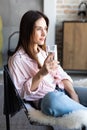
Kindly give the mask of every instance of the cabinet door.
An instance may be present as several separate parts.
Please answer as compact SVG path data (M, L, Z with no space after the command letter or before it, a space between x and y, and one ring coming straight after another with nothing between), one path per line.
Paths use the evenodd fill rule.
M85 22L86 23L80 22L64 22L63 38L63 68L67 70L87 70L87 23Z

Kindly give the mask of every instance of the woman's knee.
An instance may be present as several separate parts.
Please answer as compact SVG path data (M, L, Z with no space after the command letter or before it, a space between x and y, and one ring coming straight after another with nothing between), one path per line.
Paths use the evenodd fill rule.
M54 92L50 92L44 96L43 100L42 98L41 106L46 107L44 106L53 107L59 102L59 97L60 99L62 94L63 96L63 92L59 92L55 91Z
M60 108L61 104L59 100L59 97L60 99L63 94L63 92L51 92L49 93L42 99L41 106L41 111L44 113L48 115L55 116L60 116L60 112L59 114L60 110L57 110L61 108L61 106Z

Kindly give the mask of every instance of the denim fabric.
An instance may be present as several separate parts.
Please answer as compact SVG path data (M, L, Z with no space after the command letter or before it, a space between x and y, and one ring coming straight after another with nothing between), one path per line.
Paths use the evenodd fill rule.
M44 114L56 117L61 116L65 114L67 114L73 111L74 111L78 110L83 109L87 110L87 108L84 106L80 104L73 100L63 92L61 91L57 91L57 90L53 92L50 92L46 95L45 96L42 100L41 103L41 110Z

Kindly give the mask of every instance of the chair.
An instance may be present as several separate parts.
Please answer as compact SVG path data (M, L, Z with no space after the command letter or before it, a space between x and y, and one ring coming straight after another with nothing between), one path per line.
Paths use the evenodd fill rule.
M19 33L19 31L16 31L14 32L9 36L8 41L8 50L7 51L8 57L12 55L15 47L18 41ZM13 43L14 44L11 44L11 40Z
M11 78L8 67L7 65L4 65L4 113L6 117L6 126L7 130L10 130L10 116L13 117L16 113L22 109L23 109L28 119L30 124L33 125L38 126L39 124L39 126L43 125L44 126L48 126L46 127L50 130L53 130L53 125L57 125L57 123L58 123L59 127L60 126L64 125L61 123L63 120L63 124L65 121L65 125L62 127L66 126L65 127L67 126L67 129L70 128L75 129L73 128L78 127L77 124L78 122L79 124L79 120L75 122L75 117L76 113L78 113L77 116L76 118L82 118L80 117L84 118L87 117L87 111L85 112L86 111L75 112L67 115L67 116L60 118L62 117L57 117L59 118L58 122L55 123L57 119L55 118L50 117L45 115L40 112L38 111L40 110L34 110L36 109L32 107L32 104L26 104L23 99L22 100ZM86 130L86 127L84 126L87 126L87 121L84 123L85 120L87 120L87 118L84 120L81 119L81 123L80 123L79 127L81 127L81 130ZM43 116L45 117L43 118L47 120L45 122L45 120L39 123L39 121L42 119L37 120L35 119L38 119L38 114L40 117ZM65 120L68 120L68 123L71 118L72 123L74 120L75 127L70 125L70 124L67 125L67 121ZM83 114L86 116L84 117L80 115L78 115L79 114ZM34 116L35 112L37 115L37 117ZM74 115L74 118L72 118L73 116L71 115ZM33 119L32 121L32 117L33 115ZM28 105L29 107L26 106ZM30 108L30 112L29 110ZM50 122L49 120L50 118ZM52 118L52 122L51 120Z

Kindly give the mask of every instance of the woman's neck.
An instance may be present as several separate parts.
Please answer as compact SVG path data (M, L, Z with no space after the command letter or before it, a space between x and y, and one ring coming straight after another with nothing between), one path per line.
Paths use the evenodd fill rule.
M37 44L34 48L34 52L35 54L39 53L40 50Z

